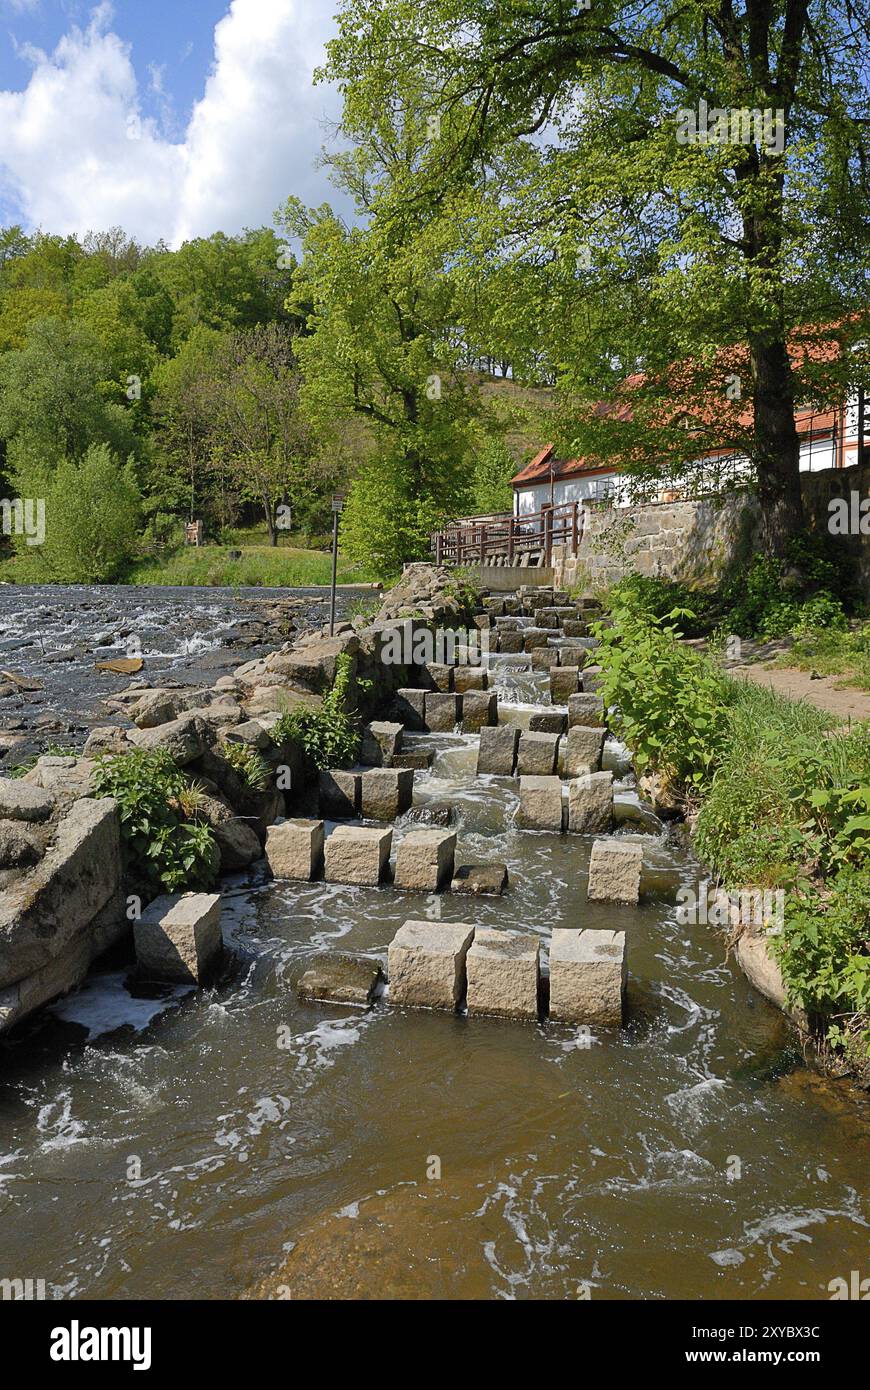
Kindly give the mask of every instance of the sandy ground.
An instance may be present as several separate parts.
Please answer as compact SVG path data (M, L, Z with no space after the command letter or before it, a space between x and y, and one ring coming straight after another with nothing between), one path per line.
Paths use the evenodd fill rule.
M752 643L744 641L741 662L724 662L729 675L735 678L749 680L774 690L785 697L804 700L844 721L870 720L870 694L853 687L838 687L841 676L822 677L813 676L811 672L788 668L772 669L767 663L789 648L787 642Z

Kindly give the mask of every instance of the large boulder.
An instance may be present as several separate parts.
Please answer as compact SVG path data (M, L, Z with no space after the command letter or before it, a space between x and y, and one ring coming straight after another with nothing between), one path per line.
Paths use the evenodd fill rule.
M18 778L0 778L0 818L7 820L15 820L29 822L43 822L49 818L54 808L54 798L42 789Z
M86 928L118 891L121 881L120 830L116 802L110 798L96 800L87 798L76 801L58 825L55 841L34 871L0 893L0 988L13 983L43 968Z
M197 714L187 714L156 727L130 731L128 738L135 746L150 751L166 749L178 766L185 766L203 755L211 746L214 741L214 732Z

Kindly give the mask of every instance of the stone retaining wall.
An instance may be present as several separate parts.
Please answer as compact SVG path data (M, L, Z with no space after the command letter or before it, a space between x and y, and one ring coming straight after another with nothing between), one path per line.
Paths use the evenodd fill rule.
M553 583L564 588L587 581L599 586L612 583L629 573L693 582L715 581L743 545L749 554L756 546L759 517L758 501L745 492L720 500L709 499L655 503L623 509L599 505L587 508L584 534L576 558L561 546L554 552ZM870 498L870 465L802 474L801 482L808 525L813 529L827 531L830 499L857 493L861 499ZM842 536L842 543L855 558L862 593L870 598L870 529L867 534Z

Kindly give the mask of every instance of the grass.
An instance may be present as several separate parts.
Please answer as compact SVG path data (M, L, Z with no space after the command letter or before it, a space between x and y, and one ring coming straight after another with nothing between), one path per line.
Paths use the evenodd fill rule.
M182 547L171 552L138 560L129 567L124 581L133 584L199 586L278 586L295 587L330 584L331 579L331 555L298 548L259 546L239 547L242 558L230 559L231 547L206 545L201 547ZM337 581L344 584L369 582L374 576L339 556Z
M237 547L217 545L194 547L182 546L134 559L119 577L118 582L135 585L249 587L302 587L331 584L331 554L320 551L290 546L270 547L263 544ZM47 583L32 555L20 553L0 561L0 579L17 584ZM339 584L367 583L377 577L339 555L337 580ZM232 549L241 549L241 558L230 559Z
M774 667L816 672L820 676L839 676L843 679L837 683L870 692L870 622L865 622L853 630L818 629L797 638L789 650L783 653L772 663Z
M808 1010L821 1043L870 1081L870 722L846 727L806 702L790 700L761 686L723 678L709 658L687 659L686 649L652 619L617 605L598 654L605 671L604 702L617 706L616 729L624 733L637 758L655 773L678 780L695 814L693 837L699 856L727 891L783 890L784 916L781 934L770 938L790 1000ZM847 632L830 633L829 652L842 651Z

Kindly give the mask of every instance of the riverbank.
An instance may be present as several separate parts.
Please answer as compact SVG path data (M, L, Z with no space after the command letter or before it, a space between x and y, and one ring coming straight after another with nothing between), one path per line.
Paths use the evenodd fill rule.
M840 724L832 714L746 679L729 679L716 661L680 641L677 625L649 614L631 589L614 592L610 626L603 630L604 701L617 707L616 728L630 745L661 810L688 816L699 857L712 869L713 886L733 895L782 894L782 915L776 921L748 923L726 918L723 924L750 974L769 996L804 1022L832 1066L851 1068L864 1084L870 1083L870 959L866 948L870 915L870 724Z
M330 551L283 545L273 547L258 545L227 545L182 546L155 552L132 561L118 578L119 583L137 586L204 587L267 587L286 588L326 586L331 583L332 561ZM37 559L23 551L0 562L0 582L23 584L40 584L44 581ZM339 554L337 580L342 585L369 584L378 577Z

